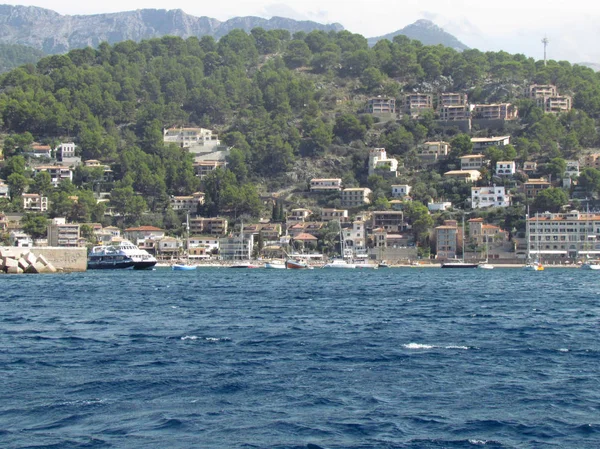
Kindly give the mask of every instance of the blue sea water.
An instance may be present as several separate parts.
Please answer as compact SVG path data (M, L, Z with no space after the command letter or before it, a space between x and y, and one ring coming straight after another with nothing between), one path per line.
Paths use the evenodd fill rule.
M592 271L547 269L543 272L525 272L516 269L474 270L405 269L357 270L238 270L207 268L190 272L156 271L100 271L75 274L0 276L0 448L507 448L600 448L600 274Z

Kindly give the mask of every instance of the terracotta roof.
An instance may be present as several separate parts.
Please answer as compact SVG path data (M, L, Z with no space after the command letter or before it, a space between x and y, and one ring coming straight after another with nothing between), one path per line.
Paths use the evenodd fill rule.
M300 234L294 238L295 240L314 241L318 240L316 237L310 234L306 233L302 233Z

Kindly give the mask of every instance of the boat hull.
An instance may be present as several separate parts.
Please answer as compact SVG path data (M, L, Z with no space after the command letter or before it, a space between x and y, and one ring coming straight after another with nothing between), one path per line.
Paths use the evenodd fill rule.
M455 263L449 262L451 263L443 263L440 268L453 269L466 269L477 268L478 264L474 263L458 262L453 262Z
M580 268L583 270L600 270L600 264L590 263L583 263Z
M152 269L157 263L157 261L153 260L155 261L150 261L134 262L134 267L132 267L136 270L145 270Z
M286 269L286 267L285 263L278 263L269 262L265 263L265 268L268 269Z
M196 270L197 267L194 265L184 265L176 264L171 267L173 271L189 271Z
M88 261L87 266L87 270L110 269L133 269L134 265L134 262L130 260L124 260L122 261Z
M286 268L289 269L305 269L309 268L308 264L304 262L301 262L293 260L287 260L285 263Z

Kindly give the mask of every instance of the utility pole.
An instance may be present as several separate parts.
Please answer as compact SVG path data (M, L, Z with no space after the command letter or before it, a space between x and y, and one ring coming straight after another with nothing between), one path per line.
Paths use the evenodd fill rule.
M546 52L547 46L549 42L549 40L546 36L542 39L541 43L542 42L544 46L544 64L546 67L547 63L547 56Z

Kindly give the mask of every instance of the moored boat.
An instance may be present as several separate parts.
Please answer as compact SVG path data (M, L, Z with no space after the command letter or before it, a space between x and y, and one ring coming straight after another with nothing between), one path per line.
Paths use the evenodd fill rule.
M123 240L112 245L106 245L94 247L90 255L95 253L108 251L111 249L117 252L119 252L129 257L134 263L133 268L137 270L149 269L154 267L157 262L156 258L145 250L139 248L128 240Z
M112 247L108 247L102 250L95 248L97 250L92 252L88 256L87 269L91 270L96 269L130 269L134 268L135 263L131 258L119 251L114 250Z
M286 268L289 269L307 269L311 268L309 266L306 262L293 259L287 259L285 263Z
M477 268L479 264L475 263L470 263L458 260L459 261L454 261L446 262L441 264L441 268L454 268L458 269L473 268Z
M272 261L265 262L265 268L268 269L286 269L286 265L284 261L280 261L270 260Z
M352 269L356 268L356 265L352 263L348 263L346 260L340 259L334 259L330 262L325 264L322 268L329 269Z
M173 264L170 268L174 271L189 271L196 270L197 266L196 265L180 264Z

